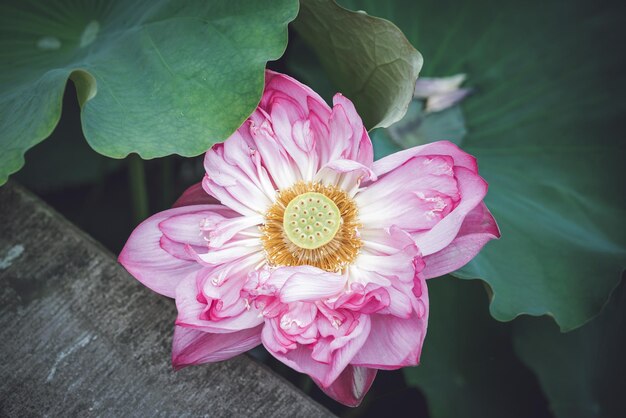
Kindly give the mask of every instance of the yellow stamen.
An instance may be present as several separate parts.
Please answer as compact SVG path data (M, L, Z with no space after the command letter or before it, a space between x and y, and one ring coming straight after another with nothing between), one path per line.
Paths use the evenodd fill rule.
M276 201L265 214L265 223L260 227L263 233L262 240L269 263L274 266L290 266L309 265L333 272L339 271L354 261L362 244L357 231L359 225L357 217L358 213L356 204L344 191L334 186L328 186L317 183L298 183L293 186L278 193Z

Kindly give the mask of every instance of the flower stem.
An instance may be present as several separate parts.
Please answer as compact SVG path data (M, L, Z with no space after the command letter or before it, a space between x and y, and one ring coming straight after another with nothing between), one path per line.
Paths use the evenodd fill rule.
M174 186L173 177L173 162L171 157L165 157L161 159L161 187L162 191L161 200L161 210L168 208L173 204L172 198Z
M140 156L136 154L131 154L128 159L129 177L133 216L135 223L139 223L149 216L148 194L146 185L144 163Z

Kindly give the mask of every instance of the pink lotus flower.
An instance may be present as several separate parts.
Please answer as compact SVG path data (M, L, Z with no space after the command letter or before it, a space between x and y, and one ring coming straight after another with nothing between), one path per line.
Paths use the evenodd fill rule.
M425 279L451 272L471 260L488 240L500 236L495 221L483 203L488 184L478 175L476 160L448 141L412 148L374 162L371 141L352 103L340 94L335 95L332 109L313 91L288 76L267 71L265 92L257 109L229 139L212 147L205 155L206 175L201 185L192 186L170 210L155 214L135 229L118 259L134 277L156 292L175 299L178 311L174 335L172 360L175 367L225 360L261 344L276 358L298 371L307 374L330 396L346 405L357 406L371 385L378 369L394 369L418 364L427 326L429 306Z

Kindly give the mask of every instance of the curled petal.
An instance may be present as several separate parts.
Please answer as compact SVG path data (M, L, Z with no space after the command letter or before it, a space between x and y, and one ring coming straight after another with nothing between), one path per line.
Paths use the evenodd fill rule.
M316 331L315 327L311 327L315 320L317 314L317 310L314 304L310 303L295 303L289 305L289 309L283 314L280 320L280 327L283 332L292 336L301 335L306 332L306 329L313 328L314 334L311 336L315 337Z
M463 151L456 145L448 141L439 141L407 149L390 155L374 162L372 169L379 177L397 168L412 158L420 156L446 155L452 157L455 165L469 169L477 174L478 169L475 157Z
M426 256L433 254L443 249L452 242L457 235L466 216L477 206L481 203L487 192L488 185L479 175L466 168L460 167L455 167L455 173L459 186L459 192L462 197L458 205L445 217L431 229L427 231L414 234L415 240L423 255Z
M353 160L343 159L337 159L339 160L334 160L326 164L321 170L322 171L326 169L333 171L338 174L352 173L355 172L360 176L362 180L376 180L376 176L372 170L368 167L358 162ZM319 179L323 179L323 173L318 173Z
M311 158L311 147L313 140L310 131L304 129L303 115L294 120L290 120L289 114L289 110L294 108L289 102L283 104L284 100L274 103L270 115L276 139L280 146L290 158L293 163L299 178L310 181L310 177L316 170L317 166L317 162L315 158ZM301 141L296 141L297 137Z
M334 105L330 113L326 109L320 110L318 106L311 106L308 119L312 131L316 137L316 149L321 167L335 160L352 160L366 167L371 167L373 160L373 150L371 141L366 131L363 127L360 117L356 114L353 104L344 96L337 94L334 98Z
M324 393L333 399L345 405L352 407L358 407L369 390L377 374L377 369L348 365L335 381L330 386L326 387L314 380Z
M182 244L169 238L166 234L161 236L159 244L160 244L161 248L171 255L182 260L193 262L197 262L197 258L196 254L206 250L204 248L199 246L195 246L190 244Z
M481 203L470 212L465 218L458 234L450 244L443 249L424 258L425 266L423 274L426 279L441 276L456 270L462 267L475 257L485 244L492 239L496 239L500 237L500 232L495 220L484 203Z
M204 164L207 173L203 182L203 186L206 191L224 204L243 215L263 214L271 204L275 192L271 186L271 182L265 169L259 166L256 155L256 150L252 148L248 138L243 135L240 128L224 143L215 144L205 155Z
M308 301L313 302L322 299L334 296L343 290L345 286L347 278L341 274L327 272L313 267L303 266L298 267L288 267L280 268L279 270L289 269L290 275L280 290L280 298L282 302L286 303L298 301Z
M375 180L376 176L370 168L356 161L343 159L341 160L335 160L330 162L320 169L315 177L315 180L328 185L334 185L344 190L351 196L355 194L362 181Z
M426 332L426 322L418 318L415 312L411 317L406 319L388 315L372 314L372 329L368 340L352 360L353 364L371 368L392 370L407 366L413 366L418 364L423 342Z
M330 109L327 103L312 89L289 76L266 69L265 78L265 91L261 100L259 107L265 110L271 110L271 104L277 96L287 97L295 101L303 110L307 112L314 107L319 112L321 117L328 117Z
M228 241L232 239L235 235L247 229L248 236L249 235L261 237L258 228L251 228L263 223L264 219L260 214L255 216L242 216L226 219L216 224L209 234L209 243L210 247L218 248L224 245Z
M369 283L365 286L359 283L352 283L350 292L345 292L331 305L336 309L342 308L366 314L376 313L390 305L390 295L388 289L378 286L373 283Z
M244 257L262 253L263 248L258 238L250 238L246 239L233 240L227 244L216 248L210 247L207 253L197 254L197 260L207 265L217 266L218 265L232 262Z
M286 150L282 148L280 143L277 139L268 115L258 110L251 117L249 128L249 133L256 148L257 154L262 165L267 171L273 183L280 189L290 186L299 179L299 173L296 173L296 166L289 156ZM239 129L246 129L245 124Z
M365 367L390 370L419 364L419 360L427 328L428 316L428 297L426 284L423 278L419 278L415 289L417 294L413 304L413 312L410 318L405 319L389 315L375 314L371 316L372 325L368 339L352 360L351 364Z
M414 241L410 234L394 225L384 229L379 228L371 229L361 229L360 236L363 241L364 249L372 253L380 255L388 255L397 253L397 252L411 247L415 255L419 253Z
M350 333L342 337L336 338L331 342L332 346L327 349L331 352L329 362L316 361L312 356L312 351L309 347L295 344L293 349L287 349L283 352L272 349L276 344L275 340L277 335L267 323L262 332L262 340L264 345L273 356L295 370L309 375L315 380L317 384L325 388L331 386L351 361L362 346L370 332L370 318L366 315L360 315Z
M241 293L245 280L245 276L231 270L232 276L228 277L229 284L216 282L211 284L211 279L220 273L209 271L204 271L191 275L184 279L176 289L176 304L178 312L177 325L193 328L207 332L220 333L228 333L257 326L262 323L263 319L255 308L249 304ZM203 284L213 287L213 294L202 288ZM202 283L202 279L208 276L210 283ZM222 299L226 299L226 305Z
M373 149L371 141L363 124L361 118L358 114L352 102L340 93L336 93L333 99L334 106L340 106L346 116L351 128L352 133L351 140L352 145L344 156L344 158L354 160L367 167L371 167L373 160Z
M208 243L205 232L224 220L231 219L224 216L225 211L214 211L210 212L202 211L170 216L159 223L158 227L165 237L179 244L183 245L188 244L197 247L205 247L205 252ZM228 211L233 213L236 217L236 212ZM197 206L191 206L191 208L197 208Z
M418 248L410 235L396 226L392 226L387 230L376 230L364 231L363 235L367 240L354 266L358 271L367 271L375 273L385 277L389 279L394 278L406 282L412 282L416 272L416 265L413 260L420 255Z
M183 240L182 242L170 239L167 244L172 246L170 252L160 244L164 234L159 225L169 225L170 221L184 226L182 235L186 235L196 243L195 239L200 239L200 227L199 220L206 217L221 216L230 211L222 205L195 205L181 207L164 211L152 216L140 224L132 233L119 256L118 261L136 278L145 285L156 292L169 297L174 297L176 288L181 281L191 273L198 272L202 268L197 262L187 259L177 257L173 248L177 246L191 245L185 239L166 228L165 230L172 233L172 237ZM189 232L187 228L194 224L198 225L195 232Z
M352 154L352 142L353 134L349 120L344 107L340 104L334 104L331 115L329 119L330 139L326 145L328 154L327 158L322 160L324 162L329 162L338 159L342 159Z
M386 174L357 194L355 198L361 210L360 220L369 228L385 228L394 225L408 231L412 231L429 229L450 213L460 198L453 165L453 159L449 156L421 156L412 158L392 171Z
M352 280L364 286L364 290L380 288L384 289L386 296L380 295L380 311L371 311L403 318L410 317L412 309L412 302L410 297L415 278L424 267L417 247L412 237L406 232L393 226L387 230L365 230L362 234L364 245L356 263L350 267L349 273ZM338 302L345 299L340 297ZM354 283L352 289L356 288Z
M186 366L226 360L245 352L257 346L261 343L261 326L231 333L221 334L217 334L201 331L191 328L175 326L172 347L172 363L175 369L178 370Z

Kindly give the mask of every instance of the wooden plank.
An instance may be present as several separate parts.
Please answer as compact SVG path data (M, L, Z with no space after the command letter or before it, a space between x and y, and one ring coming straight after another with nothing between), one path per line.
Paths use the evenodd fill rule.
M170 350L175 310L173 302L144 288L118 265L112 254L36 198L15 184L8 184L0 189L0 416L224 416L303 417L332 416L329 412L299 391L289 383L245 355L226 362L192 367L174 373L170 363Z

